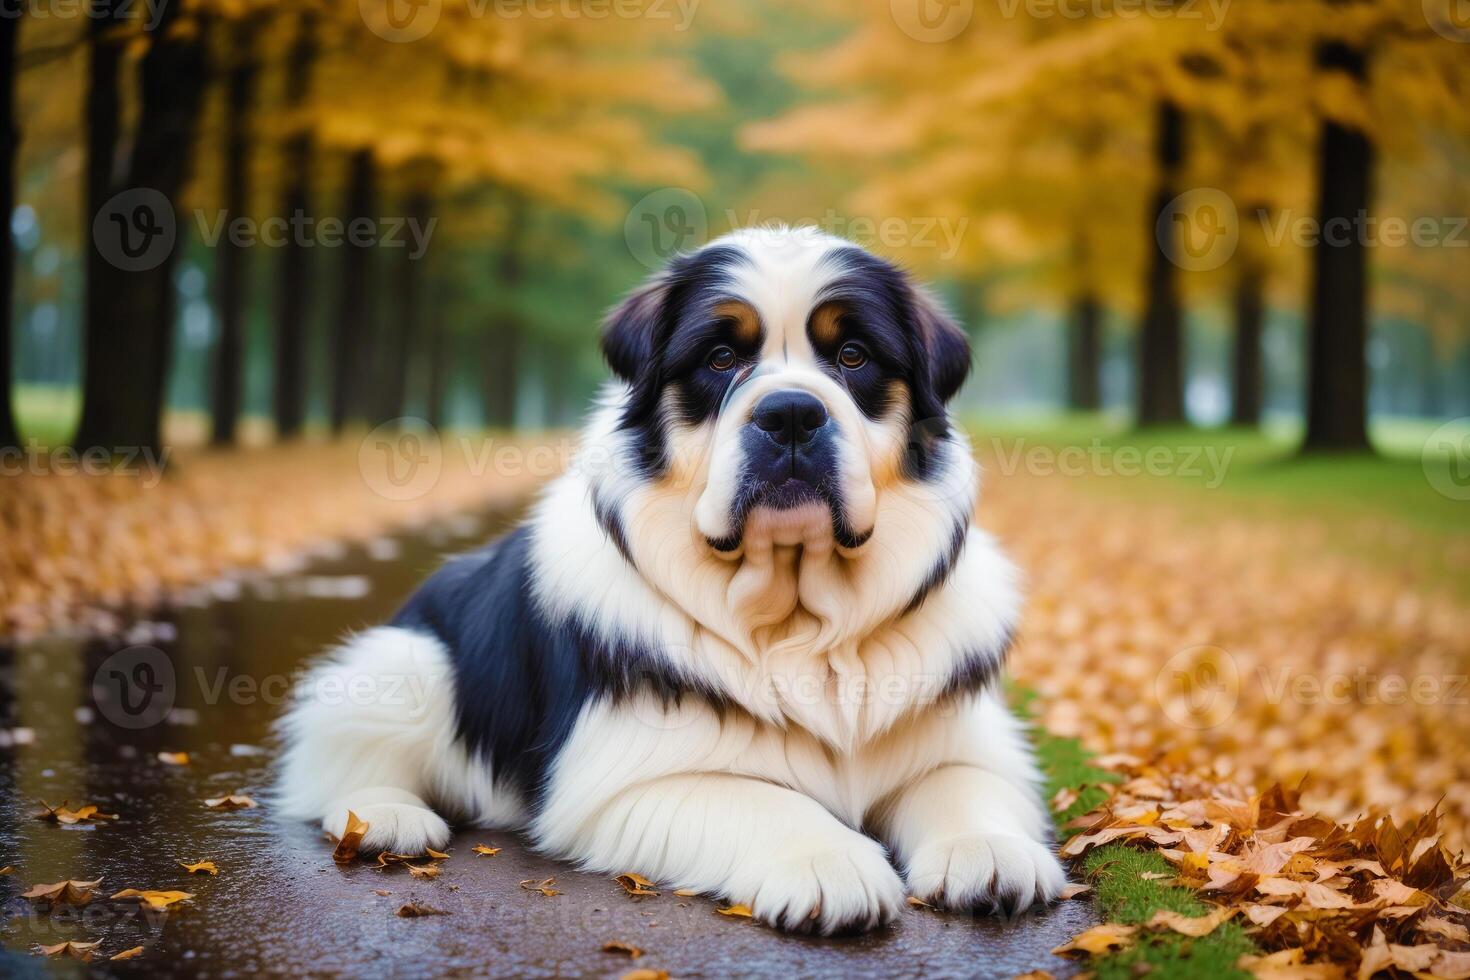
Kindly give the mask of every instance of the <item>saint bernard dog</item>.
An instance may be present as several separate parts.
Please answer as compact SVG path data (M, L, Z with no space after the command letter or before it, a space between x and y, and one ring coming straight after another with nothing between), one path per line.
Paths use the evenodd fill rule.
M284 717L280 809L342 835L350 810L368 824L363 849L415 854L450 841L450 823L524 830L538 849L595 872L629 872L748 906L759 919L785 929L829 933L872 929L896 916L907 895L950 909L1012 912L1054 899L1065 884L1024 731L1004 705L998 679L1019 611L1018 574L991 536L974 526L978 467L944 407L969 372L966 335L909 276L857 246L804 227L737 231L673 262L609 314L601 343L616 379L592 413L573 465L549 486L522 526L482 550L447 561L388 623L347 639L322 666Z

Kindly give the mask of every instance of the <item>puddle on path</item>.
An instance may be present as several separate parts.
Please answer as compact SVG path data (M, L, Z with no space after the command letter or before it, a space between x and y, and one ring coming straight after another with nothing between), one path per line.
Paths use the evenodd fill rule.
M92 971L156 976L355 975L618 976L635 966L668 971L673 975L1009 976L1040 968L1065 973L1066 964L1047 952L1090 924L1091 906L1077 901L1012 924L910 910L899 926L866 937L828 940L784 936L748 921L727 919L701 898L628 898L615 882L533 856L512 834L472 831L457 834L439 879L413 882L406 872L335 866L319 829L273 817L267 802L273 748L269 732L303 664L346 632L381 622L446 554L466 549L507 527L515 514L499 513L444 522L319 557L297 573L225 582L109 641L52 638L0 650L0 865L16 869L0 879L0 975L82 974L84 964L29 956L34 945L100 940ZM98 897L85 906L37 913L19 894L35 883L99 879ZM40 802L98 805L118 820L64 827L34 819ZM104 897L125 888L189 891L196 897L166 914ZM202 801L239 791L266 804L256 809L212 811ZM550 898L518 888L518 881L555 875L562 895ZM448 915L405 920L394 913L411 898ZM648 952L636 961L600 950L608 940L629 941ZM219 876L188 875L177 861L214 860ZM108 963L105 957L141 944L146 952L135 961ZM505 848L493 858L477 858L469 848L483 841ZM188 752L188 766L165 765L158 753Z

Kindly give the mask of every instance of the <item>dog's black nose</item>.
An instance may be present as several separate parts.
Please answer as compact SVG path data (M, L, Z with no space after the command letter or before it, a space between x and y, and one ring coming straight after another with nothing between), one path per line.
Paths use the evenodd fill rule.
M753 420L757 427L768 434L778 445L805 444L828 422L828 414L823 404L811 394L797 390L784 390L770 393L761 399L753 412Z

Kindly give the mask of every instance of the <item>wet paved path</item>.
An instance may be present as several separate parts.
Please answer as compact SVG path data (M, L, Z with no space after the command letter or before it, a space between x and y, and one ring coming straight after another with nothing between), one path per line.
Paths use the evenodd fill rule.
M720 916L705 898L627 896L616 882L531 855L515 835L477 830L458 834L436 880L415 880L402 868L380 871L367 864L337 867L319 830L271 816L271 725L301 664L344 632L383 620L442 556L486 538L508 517L453 521L322 557L295 573L221 584L115 641L51 639L0 651L0 863L15 870L0 878L0 975L82 974L83 964L31 956L33 945L100 940L92 973L226 977L285 973L330 976L618 976L633 968L664 970L675 976L1010 976L1038 968L1064 973L1067 964L1047 952L1090 924L1092 906L1078 901L1011 923L907 909L897 925L867 936L826 940L783 935L750 921ZM18 895L32 884L103 879L91 904L40 913ZM118 820L67 827L34 819L40 799L56 805L64 800L118 814ZM196 897L165 914L104 897L125 888L189 891ZM228 812L208 809L202 801L238 790L257 798L262 807ZM396 910L411 900L441 910L445 915L401 919ZM188 875L177 861L214 860L219 876ZM637 961L601 949L609 941L628 942L646 951ZM521 889L520 880L554 877L559 896ZM146 950L135 961L108 963L105 957L141 944ZM186 767L160 762L160 752L188 752ZM503 848L492 858L473 854L478 842Z

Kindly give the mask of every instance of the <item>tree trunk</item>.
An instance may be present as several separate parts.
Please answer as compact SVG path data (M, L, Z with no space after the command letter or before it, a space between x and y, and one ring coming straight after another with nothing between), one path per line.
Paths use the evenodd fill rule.
M83 385L83 409L76 440L79 447L104 446L114 443L108 428L122 409L118 403L128 397L123 385L110 375L119 359L127 357L125 338L111 328L117 282L121 272L103 254L92 228L83 228L85 255ZM94 16L88 19L88 73L85 109L85 155L84 216L100 215L114 190L120 102L118 92L121 53L116 36L111 36L116 0L99 0Z
M518 326L508 318L503 318L487 329L484 350L483 393L485 421L488 427L509 428L514 426L516 405L518 364L521 340Z
M1138 341L1138 425L1143 426L1184 423L1185 419L1183 400L1183 340L1182 313L1177 284L1177 242L1173 225L1159 223L1168 205L1179 193L1178 184L1184 156L1184 120L1180 108L1165 100L1159 104L1155 150L1158 181L1149 215L1149 239L1155 243L1150 259L1146 287L1146 306Z
M485 408L487 424L494 426L513 427L515 420L517 370L521 344L521 326L518 315L518 291L524 274L522 250L529 217L526 202L519 197L512 197L509 203L506 235L497 270L497 278L506 299L502 312L498 315L488 331L485 352Z
M1256 428L1260 422L1263 398L1263 383L1261 349L1264 315L1263 278L1260 270L1247 260L1236 284L1234 296L1234 335L1231 425Z
M241 409L244 337L247 313L248 249L227 233L218 244L216 279L219 332L213 368L211 444L218 446L234 445ZM248 215L250 204L250 155L257 69L255 46L257 25L249 16L241 22L232 41L234 62L227 78L223 169L224 199L227 223Z
M1087 412L1096 411L1101 407L1100 380L1101 346L1101 307L1096 297L1085 293L1075 300L1070 327L1070 339L1068 355L1068 399L1071 410Z
M130 199L117 225L121 237L99 241L100 231L91 235L93 254L107 244L110 256L89 254L88 349L82 418L76 443L83 448L101 447L111 452L159 449L175 314L174 270L179 250L177 242L156 256L150 248L159 244L160 229L180 232L178 203L195 151L202 95L207 83L207 22L192 32L177 29L180 4L167 4L148 34L149 46L139 65L139 121L124 184L131 196L154 192L162 198L157 207ZM103 137L89 147L89 204L99 191L116 126L111 121L91 134ZM115 64L111 77L94 58L92 88L88 101L89 129L99 124L93 112L116 108L116 94L97 95L98 86L116 84ZM142 264L118 263L118 254L132 258L128 245L141 245ZM106 209L88 210L96 216Z
M1311 310L1308 331L1307 402L1304 451L1328 450L1335 451L1368 450L1366 395L1367 286L1366 253L1359 223L1370 205L1373 147L1366 133L1325 118L1320 134L1318 208L1320 235L1312 250ZM1368 68L1366 52L1339 42L1325 42L1317 47L1317 66L1320 71L1340 71L1359 84L1367 81Z
M366 417L364 401L369 396L366 381L370 376L372 359L371 298L373 245L349 234L344 238L338 306L331 347L333 382L330 421L333 434L340 434L348 420ZM355 151L350 160L345 206L345 221L348 228L359 218L372 219L376 190L375 164L371 149Z
M404 416L407 393L410 361L421 336L423 293L422 287L422 267L427 255L414 256L411 236L405 228L401 255L395 256L397 264L396 314L387 331L383 369L383 394L379 410L379 424ZM431 209L431 201L426 191L415 189L405 197L404 217L422 229Z
M446 330L440 318L431 316L429 329L427 387L425 402L426 421L436 429L442 429L445 424L446 371L448 359Z
M0 214L7 222L15 207L16 163L19 140L15 104L17 40L22 7L17 7L12 17L9 10L0 20ZM14 253L13 238L7 226L0 235L0 449L19 446L20 441L12 404L13 376L13 319Z
M278 439L290 439L300 434L306 416L306 393L307 319L310 303L312 249L307 248L296 231L307 216L314 159L314 146L311 131L301 122L284 145L284 186L281 207L288 229L287 243L280 251L277 269L275 360L273 395L273 411ZM296 37L286 59L285 112L301 112L309 100L313 66L318 53L316 14L306 10L300 16Z

